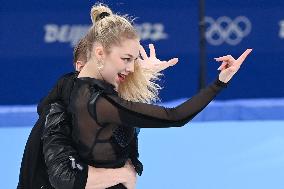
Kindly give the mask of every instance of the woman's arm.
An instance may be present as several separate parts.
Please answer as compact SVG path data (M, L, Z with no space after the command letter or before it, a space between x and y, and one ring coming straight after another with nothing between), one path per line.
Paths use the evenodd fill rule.
M128 101L121 98L116 95L111 95L103 93L97 92L101 95L93 95L96 99L91 101L90 107L93 111L92 115L95 120L101 125L108 124L110 123L129 127L152 128L181 127L189 121L194 117L211 102L214 98L227 84L222 82L217 78L213 83L206 88L201 90L199 93L194 96L178 106L174 108L168 108L161 106L143 103L135 102Z
M44 157L46 164L50 182L53 187L57 189L62 189L69 188L78 189L82 188L89 189L100 189L110 187L120 183L122 183L126 186L133 187L136 181L136 173L133 167L128 164L121 168L115 169L108 169L91 167L80 161L80 159L77 152L72 145L71 130L71 123L69 123L69 119L70 119L64 111L64 107L60 103L55 103L50 105L46 118L44 130L42 134L43 150Z
M97 122L101 125L108 124L115 124L130 127L151 128L174 127L181 127L192 119L210 103L221 90L223 88L227 86L227 83L239 69L244 60L251 51L251 49L248 49L236 60L230 55L215 59L218 61L222 61L223 63L220 68L221 72L217 79L210 85L188 100L174 108L168 108L160 106L143 103L127 101L115 95L106 94L102 92L98 92L98 95L93 95L97 99L93 99L89 105L93 111L92 115Z

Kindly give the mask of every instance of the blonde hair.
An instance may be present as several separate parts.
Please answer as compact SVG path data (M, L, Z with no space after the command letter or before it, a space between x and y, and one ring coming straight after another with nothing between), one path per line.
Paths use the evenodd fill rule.
M76 65L77 60L78 61L87 62L87 45L86 47L87 42L85 38L86 37L84 37L80 39L75 47L73 51L73 65L75 69Z
M88 59L90 58L93 46L95 42L99 42L104 48L108 52L112 45L119 45L123 39L140 39L138 34L133 25L133 20L126 15L122 15L114 14L108 6L101 3L98 3L93 6L91 10L91 17L93 25L86 36L87 41L88 45ZM135 72L128 74L124 82L119 85L118 92L119 96L126 100L137 102L151 103L155 102L160 101L159 94L159 90L163 88L159 84L155 83L160 80L159 76L163 76L163 74L144 68L139 64L135 61L134 68ZM102 12L106 16L102 18Z

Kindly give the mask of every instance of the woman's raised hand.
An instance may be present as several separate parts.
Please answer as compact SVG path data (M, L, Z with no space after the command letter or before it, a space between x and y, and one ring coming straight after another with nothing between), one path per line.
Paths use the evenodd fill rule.
M142 68L148 69L152 70L156 72L159 72L169 67L174 65L178 62L178 58L174 58L169 60L170 61L162 61L156 58L156 54L154 45L153 44L149 44L150 54L150 56L148 57L146 52L142 45L140 45L140 52L142 59L140 58L139 57L138 62Z
M239 69L242 64L248 55L251 53L252 49L248 49L236 60L230 55L223 56L221 57L215 58L216 61L221 62L222 62L221 66L217 69L222 71L220 73L219 76L219 80L225 83L227 83Z

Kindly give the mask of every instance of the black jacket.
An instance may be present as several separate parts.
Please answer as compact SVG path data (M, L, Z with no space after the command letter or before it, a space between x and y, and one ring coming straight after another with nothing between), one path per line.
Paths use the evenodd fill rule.
M74 78L76 78L78 73L70 73L65 75L60 78L55 86L43 100L38 104L37 110L39 117L36 123L32 129L27 141L22 159L17 189L53 189L52 185L56 188L65 188L61 187L67 183L61 182L54 177L49 177L44 159L43 152L43 144L41 138L45 123L46 119L46 115L50 112L51 103L60 102L62 106L67 106L69 102L70 94L72 90L74 82ZM88 165L81 163L80 164L83 169L74 169L70 166L71 167L58 167L57 172L61 169L62 173L66 173L61 175L63 177L68 175L69 183L68 188L85 188L86 181L88 172ZM70 136L67 135L70 133L70 125L66 124L68 122L64 122L64 126L59 128L58 133L61 138L62 142L62 147L58 146L65 153L72 154L75 158L76 150L72 146L70 142ZM65 161L66 165L70 165L71 161L68 156L69 163ZM62 177L60 181L65 181ZM65 172L62 172L64 168ZM67 161L67 159L63 160Z

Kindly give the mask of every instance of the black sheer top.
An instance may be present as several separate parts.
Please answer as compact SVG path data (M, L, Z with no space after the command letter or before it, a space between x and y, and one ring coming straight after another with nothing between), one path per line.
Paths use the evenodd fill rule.
M95 167L116 168L124 166L127 159L132 157L131 150L131 146L137 144L137 133L135 128L156 128L179 127L183 126L193 118L213 100L213 99L227 84L217 79L211 84L207 88L203 89L197 94L176 107L172 108L168 108L157 105L128 101L120 98L115 90L113 85L98 79L86 77L76 78L75 84L71 94L70 103L67 110L73 115L73 137L80 155L88 164Z

